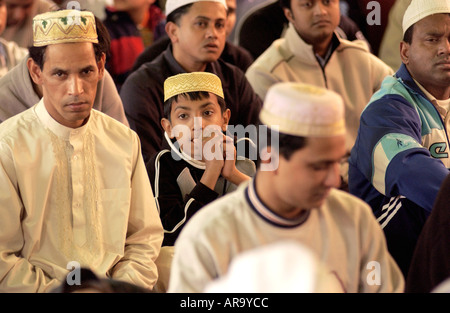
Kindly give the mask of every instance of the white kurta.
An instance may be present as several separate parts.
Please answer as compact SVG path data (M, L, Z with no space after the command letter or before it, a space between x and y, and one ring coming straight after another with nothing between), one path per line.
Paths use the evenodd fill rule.
M202 292L211 281L226 274L232 259L240 253L258 247L281 241L297 241L312 250L327 267L340 283L344 292L402 292L404 287L404 279L396 263L388 252L383 232L366 203L347 193L337 190L332 190L325 203L319 209L314 209L294 223L276 216L263 205L256 194L253 181L247 186L243 185L235 192L219 199L199 211L186 225L177 240L169 284L169 292Z
M88 122L82 127L75 129L64 127L51 118L41 100L37 105L0 124L0 292L44 292L54 288L66 280L68 263L76 260L81 266L89 267L102 277L106 276L151 288L157 280L157 270L154 262L159 253L163 237L163 231L142 157L138 136L129 128L100 112L93 110Z

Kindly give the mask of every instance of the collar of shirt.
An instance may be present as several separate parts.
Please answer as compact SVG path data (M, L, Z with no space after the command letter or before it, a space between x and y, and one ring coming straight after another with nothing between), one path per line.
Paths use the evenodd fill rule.
M256 188L255 177L248 185L246 188L245 193L246 198L251 208L261 217L266 221L274 225L279 227L290 228L299 226L305 222L310 214L310 209L303 212L298 218L294 219L287 219L280 216L276 214L265 205L256 192Z
M417 80L413 79L414 81L420 89L430 101L436 108L442 117L444 120L450 108L450 99L444 100L438 100L420 84Z
M56 121L48 112L44 104L44 99L42 98L39 102L34 108L35 112L42 124L59 137L63 139L69 140L75 136L81 136L85 134L89 124L90 118L86 124L78 128L70 128L63 125Z

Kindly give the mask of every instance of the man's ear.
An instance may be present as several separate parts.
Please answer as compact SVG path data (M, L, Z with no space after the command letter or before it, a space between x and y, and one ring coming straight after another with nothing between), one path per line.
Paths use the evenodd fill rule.
M228 124L230 120L231 113L230 109L226 109L224 113L223 111L223 118L222 131L226 131L227 129Z
M402 62L406 65L410 64L409 63L409 58L410 44L407 43L403 41L401 41L400 44L400 55Z
M172 134L172 127L171 123L168 119L164 118L162 118L160 124L161 122L161 125L165 131L169 136L169 138L173 139L175 137Z
M105 53L102 53L102 55L100 59L97 63L98 71L99 71L98 76L98 80L101 80L103 78L105 69L106 57Z
M32 79L35 84L40 85L42 84L42 72L39 66L39 65L36 64L32 58L28 58L27 61L27 65L29 73Z
M289 22L293 23L294 21L293 17L292 12L291 10L287 8L283 8L283 11L285 16L288 20Z
M166 32L170 39L172 43L174 43L178 41L178 26L173 22L167 22L165 26L165 28Z

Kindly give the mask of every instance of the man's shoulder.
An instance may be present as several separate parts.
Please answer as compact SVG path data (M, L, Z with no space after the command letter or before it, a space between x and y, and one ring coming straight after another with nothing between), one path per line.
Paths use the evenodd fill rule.
M332 189L325 203L325 208L328 208L330 212L334 215L345 215L351 218L358 216L368 216L373 217L372 210L368 204L361 199L345 191L337 189Z
M294 55L284 44L286 40L285 38L281 38L276 40L256 59L250 67L249 70L253 68L264 68L269 71L270 71L283 61L287 61Z
M34 112L34 106L28 109L11 117L0 123L0 141L4 141L7 138L16 138L20 134L26 134L24 133L34 134L33 130L35 126L35 121L37 120L37 116Z

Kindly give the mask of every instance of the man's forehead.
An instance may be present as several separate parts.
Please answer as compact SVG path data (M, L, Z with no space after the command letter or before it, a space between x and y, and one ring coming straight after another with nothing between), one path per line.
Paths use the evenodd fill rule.
M215 15L219 14L223 12L226 19L226 9L221 3L210 1L201 1L197 2L194 2L189 11L193 14L195 14L199 13L202 15L206 16Z

